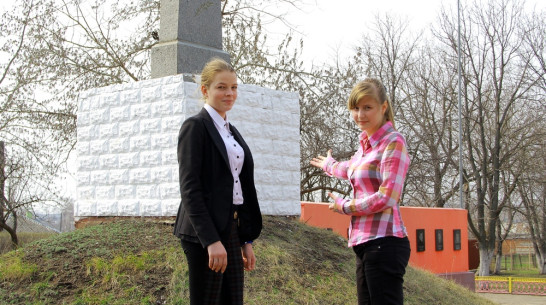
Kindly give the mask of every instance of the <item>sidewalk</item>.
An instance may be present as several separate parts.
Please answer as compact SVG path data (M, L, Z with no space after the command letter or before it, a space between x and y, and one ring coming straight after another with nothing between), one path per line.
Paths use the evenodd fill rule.
M504 294L482 293L477 294L481 296L499 304L504 305L542 305L546 304L546 296L525 295L509 294Z

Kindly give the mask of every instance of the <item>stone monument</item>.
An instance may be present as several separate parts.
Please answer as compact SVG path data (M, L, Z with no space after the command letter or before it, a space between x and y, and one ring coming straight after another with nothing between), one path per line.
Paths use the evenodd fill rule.
M229 62L229 55L222 50L222 26L220 1L216 0L162 0L160 10L160 20L159 43L152 48L151 55L151 62L152 66L151 73L152 78L188 73L198 73L209 59L213 57L219 57Z
M77 127L77 196L74 208L75 226L81 227L87 224L115 217L138 217L171 218L176 215L180 202L177 156L177 142L178 132L184 120L200 111L203 104L198 84L192 81L190 75L201 70L205 63L214 55L229 60L229 55L221 50L221 28L220 1L192 0L161 0L161 18L160 41L152 50L152 79L88 90L80 93L78 100ZM240 83L238 87L238 99L229 115L230 120L240 131L251 150L254 158L256 187L262 213L270 215L300 215L300 175L299 94L292 92L286 92Z

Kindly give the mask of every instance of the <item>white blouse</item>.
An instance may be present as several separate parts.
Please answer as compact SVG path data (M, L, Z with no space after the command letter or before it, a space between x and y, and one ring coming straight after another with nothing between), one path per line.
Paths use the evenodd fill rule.
M227 115L225 120L219 115L215 109L208 104L205 104L204 107L212 118L216 127L224 142L227 152L231 171L234 180L233 195L233 205L239 205L243 204L243 195L239 175L243 166L244 160L244 150L234 138L229 128L229 123Z

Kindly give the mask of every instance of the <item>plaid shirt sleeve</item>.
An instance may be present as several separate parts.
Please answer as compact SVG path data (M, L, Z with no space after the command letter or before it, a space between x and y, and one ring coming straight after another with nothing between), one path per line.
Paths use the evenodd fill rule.
M398 204L402 191L406 174L410 163L406 148L405 140L401 137L386 139L386 142L379 145L379 149L384 149L381 156L380 166L379 170L381 179L379 187L373 194L359 198L353 199L349 199L338 198L335 202L334 211L344 214L348 214L356 216L361 216L368 215L383 211L392 208Z
M329 176L347 180L348 179L348 175L347 173L349 168L350 162L350 160L348 161L339 162L334 159L331 156L327 157L327 158L323 168L323 171Z

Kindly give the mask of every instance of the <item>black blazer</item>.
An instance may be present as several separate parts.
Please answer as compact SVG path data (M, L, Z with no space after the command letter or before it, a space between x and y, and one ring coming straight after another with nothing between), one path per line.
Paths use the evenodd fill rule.
M225 145L208 112L203 108L198 114L185 120L180 130L178 138L178 149L179 177L181 201L174 228L174 234L184 240L201 244L204 248L217 241L227 241L231 228L231 223L233 216L233 186L234 182ZM256 239L260 234L262 227L262 219L254 183L254 168L252 156L249 148L236 128L230 124L231 131L235 139L242 147L245 155L240 180L243 193L244 204L238 208L239 224L238 232L241 243Z

